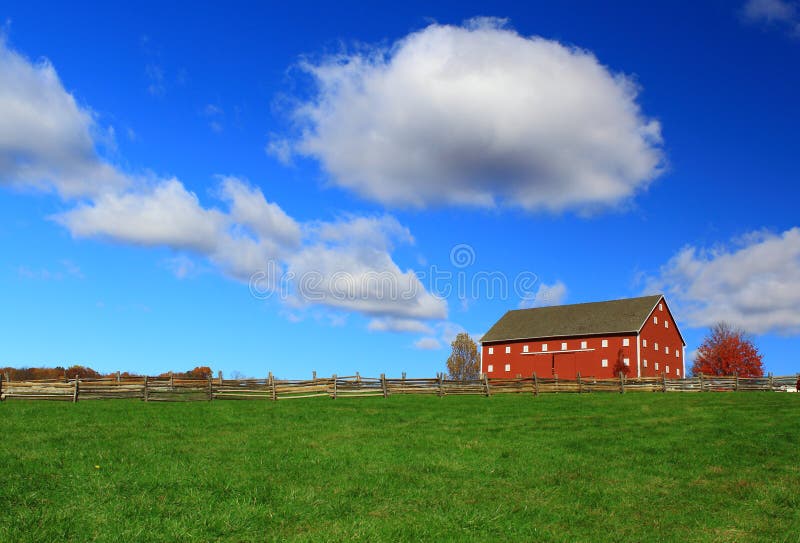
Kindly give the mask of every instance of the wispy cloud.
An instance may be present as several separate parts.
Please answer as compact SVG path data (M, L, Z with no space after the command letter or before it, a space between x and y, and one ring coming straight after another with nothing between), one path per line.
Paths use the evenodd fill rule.
M202 115L208 119L209 127L214 133L221 133L224 129L223 122L224 114L224 110L217 105L209 103L202 108Z
M24 265L18 266L17 271L18 276L25 279L51 281L49 280L60 281L70 277L78 279L84 279L85 277L80 267L70 260L62 260L56 268L36 268Z
M166 93L166 89L164 71L160 65L154 63L150 63L145 66L145 74L148 80L147 90L150 95L160 97Z
M536 292L526 297L520 302L519 307L524 308L540 307L558 305L562 304L565 300L567 295L567 289L565 284L561 281L556 281L552 286L541 282Z
M431 337L425 337L421 338L414 342L414 348L422 350L438 350L442 348L442 345L438 339Z
M795 37L800 37L800 6L797 1L787 0L748 0L742 8L742 15L746 22L758 24L763 24L783 28Z

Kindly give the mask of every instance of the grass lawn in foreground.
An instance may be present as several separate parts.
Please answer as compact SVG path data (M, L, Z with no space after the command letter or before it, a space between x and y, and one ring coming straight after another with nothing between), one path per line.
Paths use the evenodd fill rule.
M126 401L63 403L8 401L0 404L0 542L55 541L476 540L570 541L800 541L800 394L762 393L631 393L539 396L445 397L399 396L363 399L268 401L222 401L175 404Z

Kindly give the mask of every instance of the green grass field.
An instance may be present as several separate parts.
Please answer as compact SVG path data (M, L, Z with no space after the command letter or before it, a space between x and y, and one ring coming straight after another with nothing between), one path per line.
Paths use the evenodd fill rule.
M617 394L438 398L403 396L371 399L157 404L134 401L82 402L77 404L9 401L0 405L0 542L49 541L486 540L563 541L800 541L800 394L761 393Z

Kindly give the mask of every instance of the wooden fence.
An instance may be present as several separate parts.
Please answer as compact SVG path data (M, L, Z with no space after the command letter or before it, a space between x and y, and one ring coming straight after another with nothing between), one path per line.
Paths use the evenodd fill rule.
M357 372L355 376L337 376L299 380L275 379L271 373L266 379L242 379L228 380L221 377L204 379L182 379L171 377L160 377L42 380L32 381L10 381L7 376L0 375L0 401L8 399L33 399L69 401L130 398L148 401L273 400L296 399L314 397L342 398L355 397L387 397L391 395L420 394L443 396L461 395L530 394L535 395L553 393L585 393L755 391L796 391L797 376L769 376L758 378L742 378L735 376L700 376L682 379L672 379L665 376L633 379L622 377L611 379L581 378L566 380L555 377L540 378L535 374L525 378L489 379L485 376L479 379L464 381L447 379L442 373L434 378L389 378L382 374L379 378L361 377Z

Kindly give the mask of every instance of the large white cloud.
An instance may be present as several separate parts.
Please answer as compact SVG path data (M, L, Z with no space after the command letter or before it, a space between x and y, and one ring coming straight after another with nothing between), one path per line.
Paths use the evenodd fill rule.
M681 250L664 265L657 276L649 279L648 291L665 293L676 302L676 308L691 326L709 326L720 321L726 321L753 333L800 333L800 232L800 228L795 227L780 234L765 232L754 232L735 242L732 247L710 250L689 246Z
M94 135L98 131L91 111L79 105L73 96L65 90L53 66L45 59L34 63L8 47L0 32L0 183L42 189L55 189L64 196L95 194L122 187L128 183L127 177L98 157Z
M272 140L267 149L288 161L287 142L297 153L319 159L334 183L387 205L426 206L445 204L491 206L501 203L531 210L587 209L616 204L632 196L659 174L662 161L660 124L643 116L636 101L637 87L630 78L607 69L588 51L538 37L523 37L495 19L478 19L463 26L431 25L402 39L388 48L362 48L355 52L301 63L316 83L316 94L293 111L303 133L296 141Z
M362 313L376 319L373 329L426 328L420 321L447 317L446 302L428 293L411 270L402 271L391 255L394 243L413 243L410 232L391 217L347 217L337 221L299 223L275 203L267 200L260 189L232 176L219 177L213 205L207 205L180 180L130 175L104 160L97 152L97 131L92 114L66 91L53 67L46 61L32 63L0 41L0 183L57 191L67 202L78 201L71 208L53 217L76 237L101 238L132 245L169 247L177 253L167 264L181 277L186 277L194 267L191 258L205 258L228 276L247 282L260 271L271 275L266 287L279 291L284 278L291 290L287 303L311 307L319 306ZM320 278L308 292L300 281L311 276Z

